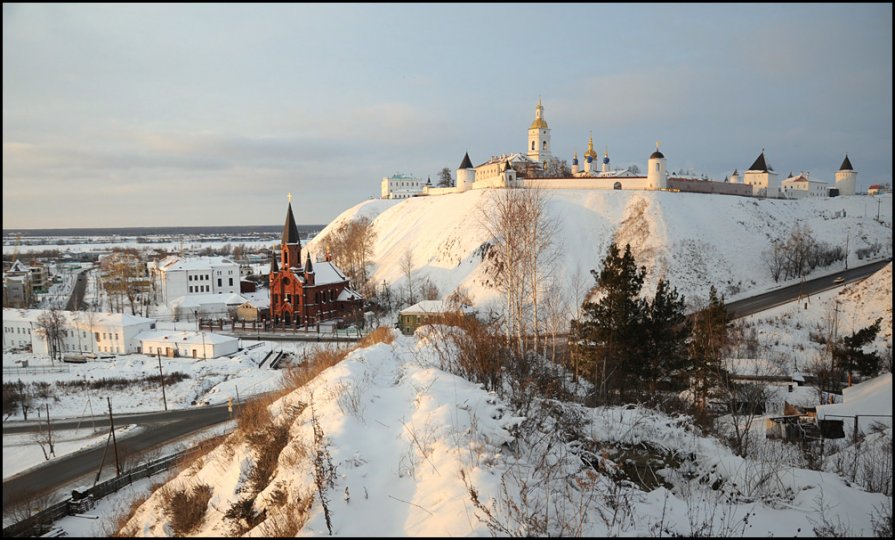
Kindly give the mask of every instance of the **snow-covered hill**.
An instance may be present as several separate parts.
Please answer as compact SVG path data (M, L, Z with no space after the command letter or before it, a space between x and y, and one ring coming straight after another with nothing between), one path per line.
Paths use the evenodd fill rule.
M643 191L545 190L549 216L558 223L557 243L560 254L553 273L567 292L577 280L585 292L594 282L588 271L599 266L610 242L630 243L638 265L645 265L648 271L644 292L651 295L660 276L670 280L690 301L706 297L712 283L730 301L781 285L773 281L762 256L772 239L785 238L796 224L808 225L817 239L844 248L848 237L849 266L859 265L856 250L879 245L878 258L892 256L892 214L891 195L882 196L881 224L875 220L875 198L858 196L804 200L775 200L716 195ZM482 246L491 240L480 223L481 207L487 208L495 190L474 190L467 193L399 200L367 200L347 210L327 226L308 246L312 253L324 253L323 241L330 232L347 220L365 216L372 220L377 234L372 262L372 281L401 287L406 281L400 265L401 256L410 249L415 264L414 281L428 277L445 296L458 287L465 287L479 306L497 300L497 292L488 286L489 278L482 262ZM841 269L837 267L814 271L818 275Z
M701 435L689 420L633 406L590 408L550 400L529 408L525 422L509 404L475 384L440 369L432 335L424 327L414 335L359 350L268 407L274 419L288 435L276 450L251 442L253 435L236 432L223 444L180 472L136 510L125 531L140 536L170 536L174 531L165 508L177 508L174 493L196 489L205 495L190 509L199 511L190 535L321 536L329 533L341 536L477 536L514 534L600 536L812 536L812 532L872 535L874 515L891 503L891 497L862 491L833 474L803 469L797 447L775 441L751 458L739 458L717 440ZM650 466L657 476L653 481L620 479L622 468L630 478L636 462ZM273 466L259 486L255 471L273 458ZM252 516L252 525L239 521L238 516ZM237 502L249 499L248 510Z

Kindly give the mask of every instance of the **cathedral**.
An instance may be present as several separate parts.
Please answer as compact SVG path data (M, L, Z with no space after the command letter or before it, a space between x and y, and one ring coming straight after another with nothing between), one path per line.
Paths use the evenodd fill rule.
M361 313L362 296L350 288L348 279L332 261L329 251L324 259L313 262L308 251L303 266L301 258L301 244L291 205L290 193L280 250L278 266L276 254L271 257L270 276L270 313L275 326L296 328L300 326L307 328L320 322L334 319L353 320Z

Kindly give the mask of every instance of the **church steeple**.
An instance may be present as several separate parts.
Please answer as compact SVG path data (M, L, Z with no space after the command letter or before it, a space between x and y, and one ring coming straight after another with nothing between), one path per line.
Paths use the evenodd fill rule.
M283 231L281 246L281 265L284 270L294 267L301 269L300 253L301 249L301 244L291 205L292 195L290 192L288 196L289 202L287 208L287 213Z

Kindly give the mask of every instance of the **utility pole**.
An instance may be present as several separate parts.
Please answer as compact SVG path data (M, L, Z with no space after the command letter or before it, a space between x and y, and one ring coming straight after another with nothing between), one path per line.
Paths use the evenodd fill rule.
M27 421L27 408L28 408L26 403L27 399L24 393L24 387L20 378L18 382L19 386L19 395L21 400L21 404L24 420Z
M878 204L878 209L877 220L879 223L880 219L880 208L881 200L879 199L877 200Z
M845 270L849 269L848 268L848 252L849 236L850 232L851 231L847 230L846 242L845 253Z
M55 453L54 448L52 441L51 429L49 409L49 405L46 403L47 420L48 430L48 436L47 438L50 451L50 454L55 457Z
M237 398L237 407L236 411L237 415L239 414L240 404L241 404L238 391L238 385L234 385Z
M109 409L110 422L112 439L115 452L116 462L116 470L117 472L116 477L121 475L119 456L117 448L117 442L114 431L114 426L112 412L111 401L109 397L107 397L107 401Z
M160 352L161 351L157 350L157 356L161 382L164 406L165 411L168 411L167 407L165 389L165 385L160 357Z

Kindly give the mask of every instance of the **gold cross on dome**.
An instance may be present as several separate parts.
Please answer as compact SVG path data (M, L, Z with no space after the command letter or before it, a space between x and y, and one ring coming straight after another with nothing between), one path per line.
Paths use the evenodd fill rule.
M660 146L660 141L657 140L656 143L656 149L658 150Z
M290 191L288 194L288 200L290 204L292 200L292 194Z

